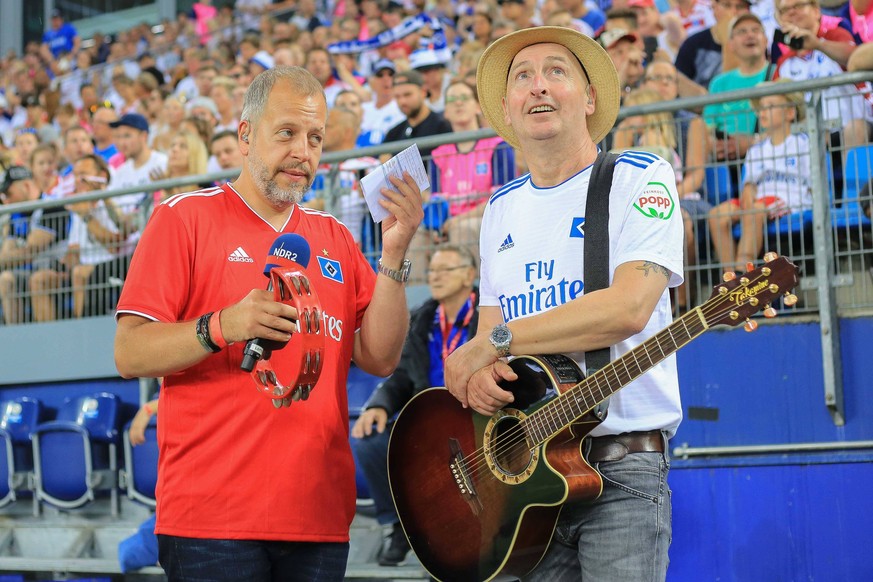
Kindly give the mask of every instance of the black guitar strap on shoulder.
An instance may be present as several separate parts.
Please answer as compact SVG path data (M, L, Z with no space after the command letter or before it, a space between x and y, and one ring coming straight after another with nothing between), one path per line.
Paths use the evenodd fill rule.
M584 225L584 294L608 287L609 253L609 201L615 165L618 155L610 152L600 151L593 165L591 176L589 182ZM586 377L609 364L610 358L609 347L585 352ZM607 412L609 401L608 399L598 405L593 412L597 418L603 419Z

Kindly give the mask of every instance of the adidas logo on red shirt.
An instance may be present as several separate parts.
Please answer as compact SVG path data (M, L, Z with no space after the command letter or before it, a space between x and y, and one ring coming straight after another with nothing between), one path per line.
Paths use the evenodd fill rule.
M228 261L234 262L238 262L253 263L254 261L243 249L240 245L228 257Z

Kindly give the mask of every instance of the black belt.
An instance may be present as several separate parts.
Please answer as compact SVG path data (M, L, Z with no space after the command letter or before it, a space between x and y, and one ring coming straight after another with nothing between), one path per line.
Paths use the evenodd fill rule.
M664 438L660 429L644 432L633 432L616 435L608 435L589 438L590 446L587 457L589 462L595 463L606 461L615 461L623 459L628 453L655 452L664 453Z

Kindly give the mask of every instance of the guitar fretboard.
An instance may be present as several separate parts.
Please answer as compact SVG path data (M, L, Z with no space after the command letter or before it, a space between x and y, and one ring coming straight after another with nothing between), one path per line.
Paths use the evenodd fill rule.
M700 306L690 311L667 327L622 356L596 372L525 419L522 424L530 447L538 446L562 430L620 389L680 349L709 328Z

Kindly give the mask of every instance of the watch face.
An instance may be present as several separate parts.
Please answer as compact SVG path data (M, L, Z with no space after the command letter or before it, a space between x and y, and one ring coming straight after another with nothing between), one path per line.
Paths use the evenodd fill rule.
M507 327L500 326L493 329L491 336L492 341L498 344L507 344L510 340L510 333Z

